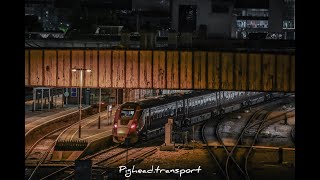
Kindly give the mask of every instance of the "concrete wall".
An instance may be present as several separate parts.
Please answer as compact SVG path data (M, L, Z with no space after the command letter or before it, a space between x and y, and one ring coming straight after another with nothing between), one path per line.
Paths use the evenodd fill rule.
M173 5L172 10L172 28L176 30L178 30L179 22L179 5L197 5L197 10L196 29L198 30L200 25L202 24L207 25L207 30L208 36L223 37L231 37L232 13L233 6L230 6L229 13L212 13L211 10L211 0L174 0L172 4Z
M283 31L282 26L283 28L284 10L284 2L280 0L269 0L269 32L281 32Z
M220 14L214 13L216 14L210 13L209 12L208 16L203 16L203 19L207 19L208 23L208 36L211 37L224 37L228 38L231 37L231 33L232 17L230 13L228 14Z

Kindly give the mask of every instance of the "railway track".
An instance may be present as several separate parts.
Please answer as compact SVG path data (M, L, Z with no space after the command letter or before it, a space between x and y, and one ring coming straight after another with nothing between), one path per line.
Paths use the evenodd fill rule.
M42 146L42 144L47 144L49 143L42 143L49 140L48 139L50 140L48 141L54 141L50 143L49 144L54 143L57 138L58 138L60 134L62 134L63 131L64 133L63 129L65 129L73 125L71 124L72 125L67 125L55 130L56 131L53 131L45 135L33 144L30 148L25 151L25 161L27 161L32 152L37 149L41 149L44 150L41 148L37 148L38 145Z
M227 156L227 159L223 160L219 160L218 156L216 155L215 154L209 145L207 139L205 135L205 128L208 121L203 125L202 130L202 138L210 155L214 160L218 166L220 171L225 179L230 180L229 173L227 169L228 167L228 162L230 157L231 159L237 167L237 171L238 169L242 175L246 176L245 171L241 168L240 164L236 161L232 155L234 151L235 147L234 145L233 149L230 152L223 142L221 137L220 136L219 131L219 127L221 123L221 122L215 121L216 122L212 125L216 126L215 131L215 135L220 145L222 145L225 152ZM250 122L250 119L252 119L262 110L257 110L250 118L248 122ZM226 163L224 166L223 163L221 163L225 161ZM238 141L240 141L241 134L240 137L239 136Z
M28 179L29 180L31 180L33 176L39 167L45 160L49 154L53 149L58 138L59 138L59 134L55 140L51 142L51 146L50 144L47 149L44 150L42 155L40 157L38 163L37 161L37 165L32 172Z
M261 128L264 123L267 119L269 115L273 111L269 111L263 110L261 113L261 115L257 117L256 121L261 122L256 125L251 127L250 127L251 129L254 128L253 130L255 133L254 137L250 146L249 150L246 155L245 158L245 163L244 163L246 178L248 180L250 179L250 176L248 172L248 159L251 152L256 141L261 130ZM248 132L249 128L249 126L243 131ZM243 137L242 135L241 139Z
M261 109L261 111L257 112L257 113L253 119L255 121L250 122L246 128L245 126L244 133L240 138L240 144L245 144L243 138L244 140L244 136L255 136L255 135L258 130L262 125L266 119L272 112L273 111L268 111L265 109Z
M227 155L225 162L224 170L226 175L226 179L229 180L230 180L229 161L231 159L233 163L237 166L237 168L241 173L246 180L247 178L247 173L242 169L240 165L233 157L233 155L237 147L240 143L239 143L241 140L244 134L246 129L255 118L259 117L261 112L263 112L263 110L264 109L260 108L254 112L248 119L248 120L245 124L236 141L234 146L232 147L231 151L228 150L223 141L219 133L219 129L221 122L217 125L216 131L216 135L218 138L219 143L222 145Z
M235 144L230 151L228 149L224 143L219 133L219 128L222 122L214 123L216 125L215 132L216 139L218 140L219 144L221 144L227 157L223 160L218 158L214 153L212 149L208 145L208 143L204 134L205 124L202 129L202 134L203 140L207 146L207 149L209 153L213 158L217 164L221 172L225 179L230 180L231 178L229 168L230 160L235 164L236 168L239 173L235 172L232 177L242 178L247 180L250 179L248 172L247 166L248 158L256 140L257 140L258 135L261 131L261 130L274 123L278 121L273 120L277 118L268 119L269 115L272 111L279 100L286 101L287 97L283 99L278 99L270 102L264 103L262 107L257 108L249 118L245 124L236 140ZM254 138L251 143L251 147L245 157L244 162L244 168L241 168L240 164L234 158L234 153L237 147L241 144L244 134L251 134L254 133ZM256 105L251 107L261 106L261 103ZM266 124L267 120L271 122L273 123L267 123ZM225 162L225 165L222 165L222 162Z
M255 134L252 141L249 149L245 158L245 171L247 176L247 180L250 180L250 177L248 171L248 160L254 146L256 142L261 131L272 124L276 123L282 120L280 119L272 118L268 119L268 117L272 112L275 109L271 109L269 112L265 113L265 116L261 119L260 124L259 124L257 129L255 129ZM280 114L283 115L289 112L284 112L286 113ZM290 112L293 110L289 111Z
M114 146L95 154L83 158L80 160L88 160L88 159L92 160L92 164L95 168L104 169L109 169L115 168L122 165L129 165L138 163L145 158L153 154L157 151L157 147L153 146L159 142L159 138L155 138L146 142L139 143L131 147L125 147L122 145L118 145ZM65 180L74 178L75 173L74 168L74 162L68 166L58 170L40 179L40 180L51 179L60 179ZM97 172L100 176L106 174L108 171Z
M74 136L78 133L79 130L78 125L79 122L75 122L77 123L72 124L69 131L67 132L69 133L64 133L63 137L60 138L60 140L66 140L64 141L71 140L72 140ZM85 128L83 127L91 125L96 121L97 121L97 120L99 116L99 114L95 114L91 116L86 118L81 121L81 128ZM107 111L101 111L101 116L103 117L106 113L107 115ZM80 138L83 139L85 138ZM86 121L83 121L84 120Z
M295 125L291 130L291 134L292 142L295 143Z
M68 130L79 123L80 122L76 122L69 125L64 126L60 128L45 135L33 144L25 153L25 162L34 161L36 161L37 165L36 166L27 180L31 180L33 176L39 167L46 159L50 153L54 148L57 142L62 135L63 134ZM86 118L81 120L81 122L87 121L88 119ZM97 116L96 114L91 117L95 118ZM83 126L87 124L83 124L82 126ZM40 153L39 149L41 149Z
M208 120L202 127L201 133L202 131L202 137L203 141L206 145L207 150L212 158L213 158L219 168L220 172L222 173L223 177L227 178L226 174L225 173L224 169L219 161L218 157L217 157L213 151L209 146L207 139L205 135L205 131L206 123L208 123Z

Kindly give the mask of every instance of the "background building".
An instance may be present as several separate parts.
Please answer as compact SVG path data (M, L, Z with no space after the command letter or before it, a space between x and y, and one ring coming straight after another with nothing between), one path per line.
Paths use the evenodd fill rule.
M71 28L84 33L92 32L94 30L94 26L98 24L106 24L110 25L119 24L125 24L125 21L118 21L117 14L121 13L121 10L132 10L132 0L120 0L122 1L114 0L25 0L25 16L27 16L30 21L35 21L35 17L37 18L37 22L41 24L41 29L38 31L66 31ZM31 23L26 23L27 28L26 26L26 31L34 31L30 26Z
M233 0L172 0L172 22L171 27L175 30L181 32L194 32L198 31L200 26L205 27L206 31L208 37L222 37L226 38L230 37L231 31L232 14L233 4Z
M172 21L171 27L177 31L182 32L191 32L197 34L205 32L208 38L228 38L245 39L249 38L249 34L264 34L270 39L294 39L294 8L295 0L238 0L237 1L231 0L173 0L171 9ZM201 27L206 30L204 32Z
M283 26L284 38L287 39L295 39L295 0L284 0L284 4L285 8L284 13Z
M269 0L263 0L260 2L261 1L237 1L233 10L233 16L235 16L233 24L232 33L231 35L233 38L244 39L248 38L248 34L251 33L267 33L269 28Z
M43 31L54 31L58 30L58 17L56 16L54 4L56 0L25 0L25 14L28 18L26 19L30 19L35 23L40 23L42 32ZM30 24L31 27L26 28L27 32L29 30L33 30L31 25Z

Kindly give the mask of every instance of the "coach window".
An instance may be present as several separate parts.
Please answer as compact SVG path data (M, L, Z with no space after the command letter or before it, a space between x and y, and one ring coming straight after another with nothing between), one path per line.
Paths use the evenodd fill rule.
M146 114L146 113L143 112L142 115L142 121L138 121L139 125L140 129L141 128L145 125L143 124L146 124L146 121L148 117Z

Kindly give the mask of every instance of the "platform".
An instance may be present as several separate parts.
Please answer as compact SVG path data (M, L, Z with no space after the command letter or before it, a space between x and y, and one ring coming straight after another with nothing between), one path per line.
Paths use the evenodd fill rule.
M25 133L29 132L32 129L46 123L58 118L65 116L69 114L75 113L79 111L78 105L69 105L63 108L58 108L45 111L41 111L29 112L25 114ZM87 105L83 105L82 109L85 109L91 106Z
M81 136L79 139L79 123L77 123L68 128L65 132L62 133L58 139L58 142L63 143L63 145L56 145L55 149L52 155L51 161L72 161L78 158L85 150L91 149L88 151L95 151L104 147L106 141L111 141L112 130L114 117L117 107L113 107L111 116L109 118L107 110L100 113L100 129L98 129L98 121L99 113L92 116L88 117L84 119L80 122L81 126Z

